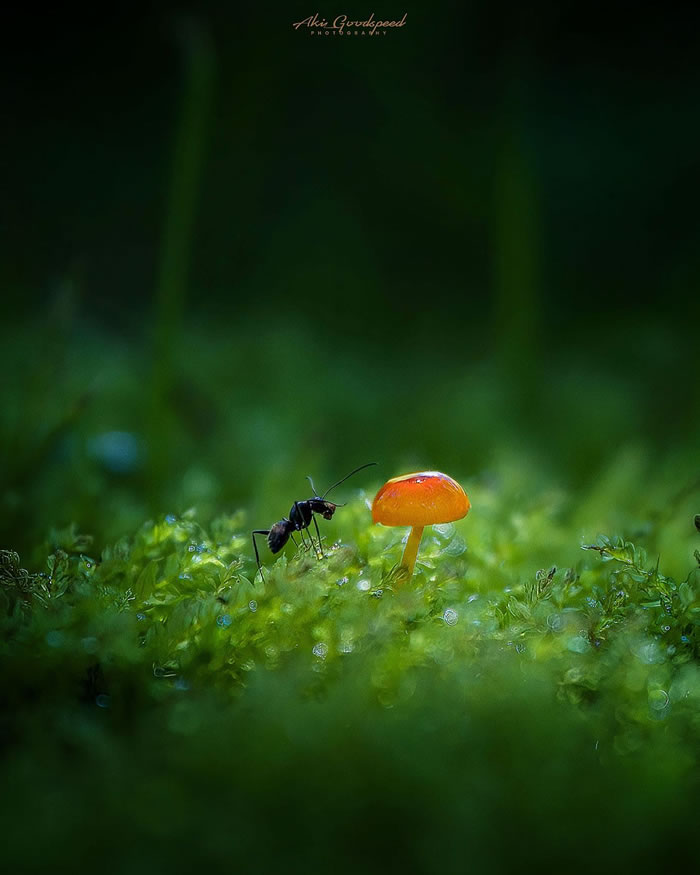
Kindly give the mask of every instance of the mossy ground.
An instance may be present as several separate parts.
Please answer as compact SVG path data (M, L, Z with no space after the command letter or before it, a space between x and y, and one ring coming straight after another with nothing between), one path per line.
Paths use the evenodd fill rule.
M698 648L700 582L692 514L682 513L668 565L686 570L672 579L654 552L580 529L597 490L580 491L575 504L563 494L536 490L531 471L510 464L486 477L464 478L474 508L464 521L427 530L414 580L403 585L391 569L400 557L402 532L371 525L367 490L350 489L330 528L324 560L290 546L275 562L265 553L266 579L255 583L247 513L242 509L201 526L195 509L147 522L131 535L101 549L73 528L51 532L47 562L26 571L9 551L2 555L3 696L5 856L40 871L47 859L110 871L149 871L161 861L169 871L189 871L199 861L223 866L240 858L264 867L356 869L386 860L416 870L462 872L471 865L493 871L549 859L577 869L573 846L605 857L600 869L663 858L666 842L681 841L694 816L700 695ZM638 541L654 544L663 534L651 522ZM590 835L592 815L601 831Z
M418 362L393 369L354 357L352 366L308 342L309 385L293 394L273 379L304 337L263 345L243 340L233 347L214 333L190 337L177 385L178 401L150 436L143 416L140 353L83 330L25 365L6 397L2 426L13 452L2 495L5 548L0 566L4 855L9 871L46 871L47 866L120 872L183 871L211 865L294 871L402 867L407 871L500 871L537 866L577 869L645 868L689 847L698 797L700 569L694 420L690 416L669 445L636 367L607 381L562 360L526 407L516 404L521 389L478 362L437 379ZM473 508L463 521L426 530L414 579L403 585L395 572L405 531L372 525L369 502L383 478L421 467L441 467L465 485ZM293 499L307 497L306 473L325 486L364 460L381 463L342 485L333 496L343 503L331 522L321 521L326 558L289 546L276 558L262 547L266 581L257 578L249 532L287 515ZM262 363L252 385L240 377L248 358ZM406 420L407 380L420 402ZM151 466L155 446L169 465Z

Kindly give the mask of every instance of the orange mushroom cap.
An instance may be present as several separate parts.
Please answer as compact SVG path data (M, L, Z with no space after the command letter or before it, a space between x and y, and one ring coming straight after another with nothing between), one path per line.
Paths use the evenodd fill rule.
M424 526L447 523L463 518L470 510L470 502L463 488L452 478L441 472L429 471L403 475L389 480L378 492L373 502L372 511L373 522L389 526Z

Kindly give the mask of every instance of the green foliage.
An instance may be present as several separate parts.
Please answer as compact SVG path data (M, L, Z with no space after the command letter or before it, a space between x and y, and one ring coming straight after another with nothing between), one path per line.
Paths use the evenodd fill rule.
M700 570L693 568L680 582L661 572L661 563L622 537L600 537L592 544L561 546L570 529L537 499L522 505L515 520L493 482L469 489L474 509L466 520L427 531L414 579L405 585L395 569L402 548L395 530L372 526L362 492L344 507L336 536L325 543L325 559L289 548L273 562L267 553L265 582L255 582L246 514L239 511L202 526L194 510L145 523L135 534L88 556L89 540L74 529L52 534L45 571L28 572L9 550L0 555L4 693L0 732L10 742L9 781L21 800L35 793L90 820L89 807L96 799L134 840L117 865L126 865L145 852L151 835L173 835L172 822L205 844L210 861L227 859L208 824L232 816L238 825L225 828L233 850L260 853L269 866L297 838L293 808L311 818L315 793L332 801L333 814L310 859L331 860L338 847L352 843L350 824L378 818L383 830L410 826L416 834L397 854L430 869L428 845L443 837L445 871L462 871L456 836L467 827L473 860L509 862L509 849L493 845L492 832L505 817L516 835L542 835L532 805L561 804L576 786L547 841L562 849L572 841L587 805L610 816L636 794L658 793L668 807L655 829L685 816L699 737L700 673L697 648L700 619ZM642 858L651 848L623 818L618 839L606 848L607 861ZM39 830L60 844L72 829L69 817L39 813ZM563 570L555 565L527 572L529 554L568 558L581 557ZM129 781L146 789L129 816L117 812L115 799L132 797ZM61 743L77 766L68 781L52 744ZM277 837L262 849L264 812L274 812ZM529 794L533 802L513 812L501 794ZM10 838L8 853L39 867L39 861ZM173 838L174 870L194 858ZM14 835L25 836L15 808L4 807ZM106 789L89 777L94 767L111 776ZM651 830L650 815L640 808L634 816ZM112 862L95 857L95 864L111 872ZM528 546L521 553L513 525ZM295 847L295 858L308 859L308 851ZM106 837L110 825L92 827Z
M224 336L187 329L173 369L167 462L153 479L139 384L146 361L100 337L82 336L66 372L47 356L20 369L0 411L0 425L13 461L0 493L3 552L0 556L0 765L7 790L0 799L8 871L46 871L48 847L56 867L178 872L254 859L260 870L365 871L368 859L412 871L513 871L556 858L572 868L571 848L585 844L598 869L640 867L694 835L700 695L696 447L692 423L663 454L637 436L657 413L624 380L554 365L530 412L488 368L464 364L435 379L435 362L417 359L396 369L318 345L302 334ZM435 465L462 482L473 504L466 520L426 530L411 582L398 569L405 531L371 525L368 503L383 477ZM306 473L322 488L359 463L375 459L381 464L338 489L339 512L322 526L326 559L289 545L275 558L263 546L264 582L257 576L249 530L277 521L306 490ZM302 392L280 377L302 347L309 372ZM95 370L100 375L84 406L76 404Z

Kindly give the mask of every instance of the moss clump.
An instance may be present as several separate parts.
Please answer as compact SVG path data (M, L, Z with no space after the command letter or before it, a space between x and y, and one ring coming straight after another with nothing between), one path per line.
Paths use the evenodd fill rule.
M150 857L153 841L167 836L167 866L183 872L201 853L215 864L245 852L272 866L284 859L353 868L362 854L389 855L412 867L464 872L464 854L477 865L508 866L538 859L542 852L567 855L590 811L614 824L613 833L593 838L611 865L657 852L659 834L674 836L691 817L698 736L700 573L697 562L677 581L623 537L600 537L593 543L570 542L571 520L558 501L537 496L516 511L503 481L490 479L469 489L475 509L466 521L432 529L411 585L399 586L393 569L401 550L397 531L372 526L361 494L336 517L324 561L289 547L255 587L246 515L241 511L202 526L195 511L163 517L98 553L74 528L51 534L52 547L44 571L22 569L17 555L6 551L0 559L2 621L4 770L12 789L3 802L10 858L40 869L41 856L28 840L35 833L52 842L59 861L68 862L76 830L86 829L106 842L128 835L117 857L108 860L91 849L86 858L101 869L120 871ZM42 800L27 821L16 801ZM516 836L519 844L503 844L502 830ZM313 847L301 840L311 825ZM548 556L539 571L531 560Z

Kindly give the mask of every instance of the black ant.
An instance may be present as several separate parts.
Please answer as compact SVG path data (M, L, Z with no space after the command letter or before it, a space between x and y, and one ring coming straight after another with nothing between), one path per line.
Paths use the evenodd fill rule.
M331 519L337 507L345 506L324 500L327 494L350 477L362 470L378 463L372 462L356 468L328 489L323 495L319 496L310 476L306 476L315 495L311 499L295 501L290 511L289 516L276 523L268 530L256 530L251 533L257 565L262 579L264 581L263 571L255 538L256 535L265 535L270 550L274 555L283 549L290 537L297 546L293 533L299 532L303 547L307 547L302 530L307 529L308 538L316 553L317 558L324 558L321 536L315 514L320 514L326 521ZM314 542L309 528L312 520L315 526L318 540L318 547Z

